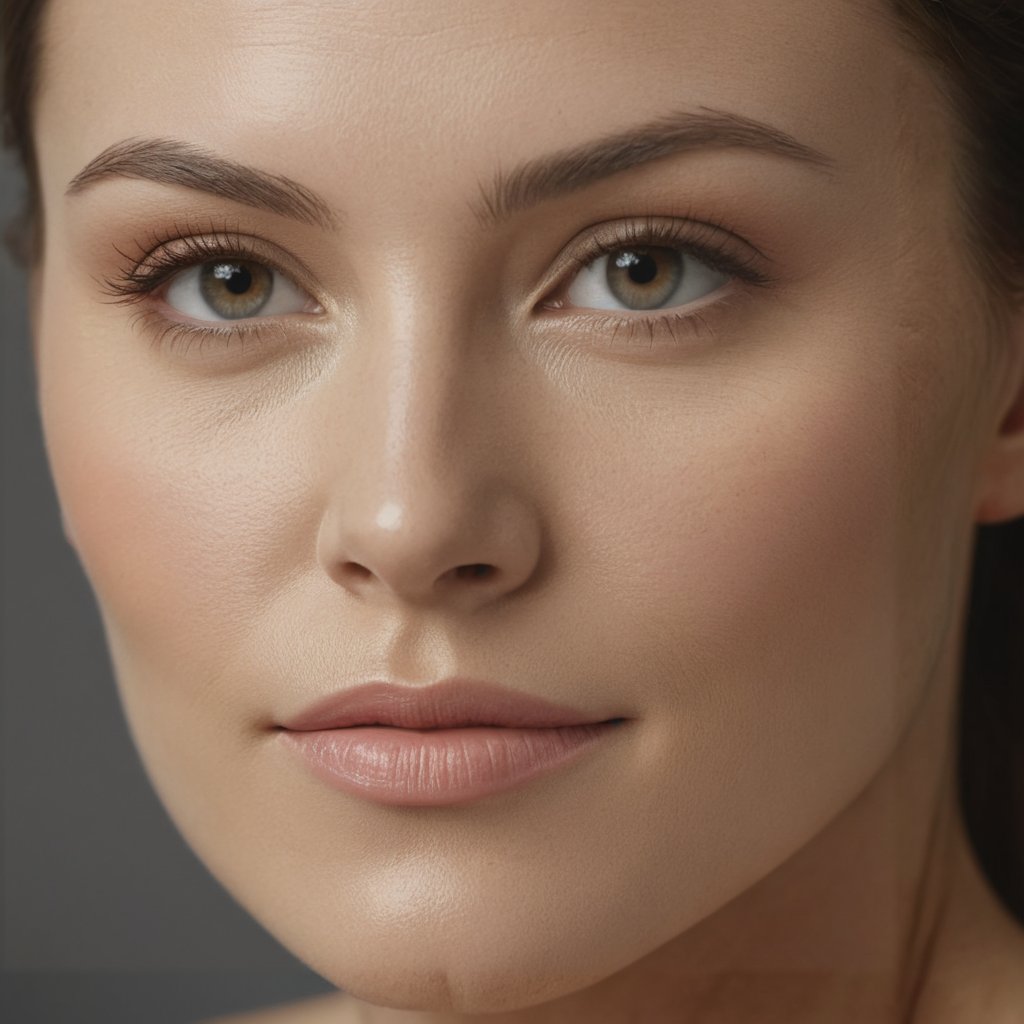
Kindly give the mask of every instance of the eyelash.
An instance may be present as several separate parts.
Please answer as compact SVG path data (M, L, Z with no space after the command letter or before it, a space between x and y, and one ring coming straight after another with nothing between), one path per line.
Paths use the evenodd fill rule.
M141 255L134 257L114 246L127 263L114 276L100 280L101 289L117 304L138 305L178 273L199 264L220 260L252 261L289 277L280 266L235 232L211 227L201 233L192 233L192 229L175 224L173 233L167 236L151 236L146 243L138 246ZM238 340L262 341L283 327L267 318L256 318L226 327L201 326L172 320L151 308L142 308L132 319L132 325L142 323L152 335L154 348L164 346L172 349L182 346L187 350L197 341L201 347L207 342L219 339L226 345ZM176 243L176 250L165 248Z
M724 248L718 239L723 234L739 237L726 225L708 220L668 221L650 216L608 228L608 237L592 236L583 252L571 257L569 270L561 276L567 283L577 273L600 258L635 246L664 247L692 256L709 268L744 282L751 287L768 288L777 283L777 279L759 266L759 259L767 261L768 257L746 242L758 254L737 255ZM667 312L660 315L620 315L629 311L592 313L586 314L587 331L592 333L595 327L611 329L615 341L622 331L632 343L640 333L645 333L652 345L659 330L665 330L677 341L676 327L695 333L702 328L710 330L710 324L700 312ZM554 310L567 309L556 300L543 303L544 308Z
M101 288L116 304L137 305L184 269L216 260L242 260L254 262L287 276L286 272L236 233L213 228L200 235L175 226L175 232L167 237L152 236L146 245L139 245L141 259L114 248L127 262L113 277L101 279ZM723 233L737 237L727 226L710 221L667 222L652 216L607 228L607 237L592 236L583 251L570 258L568 267L560 276L563 290L579 271L602 257L637 245L671 248L693 257L710 268L761 289L773 285L776 279L758 267L754 255L738 256L723 248L717 238ZM271 318L255 318L225 327L200 326L172 320L151 308L141 308L131 323L143 322L157 346L190 348L219 338L225 345L237 340L262 341L284 328ZM665 329L675 340L677 326L695 332L710 326L700 312L624 316L614 313L592 311L586 315L588 333L597 328L610 328L615 339L624 332L631 341L644 332L653 345L657 332ZM557 299L541 303L546 310L572 309L560 305ZM166 247L174 242L178 248L171 250Z

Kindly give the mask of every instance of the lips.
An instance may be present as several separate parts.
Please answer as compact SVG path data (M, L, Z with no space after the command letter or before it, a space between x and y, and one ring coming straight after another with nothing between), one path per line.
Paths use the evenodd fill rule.
M280 727L293 731L316 731L362 726L388 726L407 729L443 729L488 726L511 728L553 728L596 723L609 720L615 716L595 716L582 710L523 693L491 682L458 678L450 678L428 686L410 686L374 681L328 696L285 721Z
M610 738L625 717L596 717L580 710L480 680L448 679L426 687L371 682L325 698L276 727L283 747L298 755L318 780L345 794L386 806L431 807L467 804L511 790L586 760L588 751L602 749L602 738Z

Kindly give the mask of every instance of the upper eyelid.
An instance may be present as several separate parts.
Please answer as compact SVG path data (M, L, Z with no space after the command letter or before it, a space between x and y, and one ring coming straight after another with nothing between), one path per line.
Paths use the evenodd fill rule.
M685 214L683 215L647 216L636 218L620 218L602 222L593 226L581 235L599 242L604 238L611 244L621 241L643 244L643 238L649 235L672 237L680 245L715 241L715 245L719 247L727 238L730 245L740 245L753 252L768 264L772 259L760 248L725 225Z
M175 265L164 268L164 273L157 269L153 276L168 280L185 271L190 271L212 262L236 260L256 263L293 280L296 275L284 266L285 262L247 245L238 247L226 247L219 252L196 253L194 251L180 252L175 255ZM173 252L175 243L171 242L165 247Z
M135 243L139 255L130 255L115 245L114 250L125 260L114 275L100 280L101 288L117 302L130 303L156 293L178 274L218 259L243 259L258 263L284 276L311 296L325 310L331 299L318 284L314 276L301 261L284 253L278 246L258 236L212 226L208 229L190 230L176 228L172 237L152 238L146 243ZM153 266L153 261L169 251L165 267Z
M645 236L654 236L654 241L646 244L674 247L713 267L755 286L765 287L777 283L777 278L765 265L775 263L763 250L725 225L688 216L667 215L617 219L603 222L578 233L561 251L555 261L557 269L546 277L539 303L542 307L552 300L552 295L562 295L580 271L597 260L631 244L643 246ZM733 251L741 246L757 256L738 255ZM657 309L644 314L657 318ZM730 247L723 243L730 239Z

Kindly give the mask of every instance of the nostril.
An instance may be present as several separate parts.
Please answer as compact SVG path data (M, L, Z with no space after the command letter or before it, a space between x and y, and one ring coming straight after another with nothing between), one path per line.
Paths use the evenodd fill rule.
M490 575L493 571L493 567L488 564L477 563L458 567L455 571L456 576L462 578L466 577L477 578L482 578Z

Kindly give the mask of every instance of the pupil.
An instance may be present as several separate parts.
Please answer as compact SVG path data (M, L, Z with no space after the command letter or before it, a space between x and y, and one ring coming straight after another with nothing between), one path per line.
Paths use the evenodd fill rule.
M630 280L638 284L647 284L657 276L658 268L656 261L648 254L642 254L632 261L628 272Z
M235 295L240 295L248 291L252 284L252 275L245 267L238 264L221 264L214 269L214 276L223 281L228 290Z

